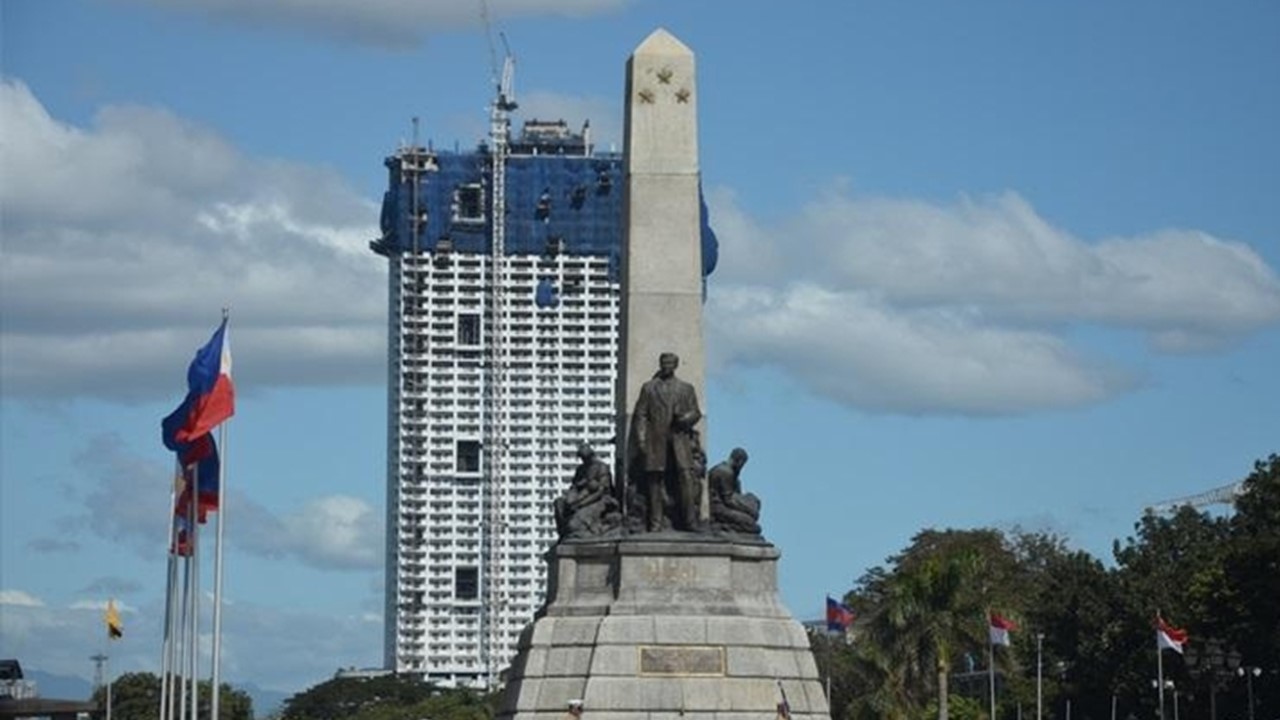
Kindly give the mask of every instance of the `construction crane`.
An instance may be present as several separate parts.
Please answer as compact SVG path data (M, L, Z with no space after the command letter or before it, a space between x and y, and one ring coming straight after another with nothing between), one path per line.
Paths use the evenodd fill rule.
M514 60L504 35L498 34L503 43L504 59L499 72L487 2L481 0L481 14L489 47L491 68L495 84L495 96L490 109L489 151L491 164L490 173L491 245L490 278L489 397L490 401L487 444L489 459L486 490L487 518L485 557L485 578L486 588L483 613L487 686L491 690L495 687L500 669L508 595L505 568L509 542L505 512L507 501L508 440L506 430L509 414L507 406L507 300L506 296L507 266L505 243L506 188L505 179L506 162L509 151L510 113L518 107L514 95Z
M1236 498L1245 493L1245 485L1244 480L1233 484L1226 485L1193 495L1172 499L1146 507L1146 512L1154 514L1164 514L1174 512L1184 505L1197 509L1216 504L1233 504Z

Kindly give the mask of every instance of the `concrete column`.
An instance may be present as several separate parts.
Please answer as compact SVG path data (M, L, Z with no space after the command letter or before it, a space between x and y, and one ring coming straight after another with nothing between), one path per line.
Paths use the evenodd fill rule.
M693 52L665 29L657 29L639 45L627 63L624 142L626 184L622 274L621 351L619 374L619 448L624 447L630 414L641 387L657 370L659 353L670 351L680 355L677 376L694 385L705 416L705 367L702 325L702 291L695 65Z

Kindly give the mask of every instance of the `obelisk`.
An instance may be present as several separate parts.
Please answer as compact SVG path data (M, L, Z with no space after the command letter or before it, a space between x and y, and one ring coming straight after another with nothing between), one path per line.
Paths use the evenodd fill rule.
M619 534L616 528L594 536L562 537L548 551L547 602L522 634L496 718L504 720L832 720L807 634L778 598L777 567L781 552L763 539L708 532ZM681 357L678 375L693 385L704 403L704 361L701 321L701 255L693 52L664 30L657 30L638 47L628 62L626 138L626 227L624 244L622 373L619 381L620 437L626 439L626 420L644 382L654 375L660 353L670 351Z
M624 140L625 183L621 326L622 348L619 371L618 436L620 449L628 436L629 415L643 384L655 374L661 352L675 352L680 358L677 375L694 386L706 414L702 320L702 272L695 70L694 53L665 29L657 29L638 46L627 62Z

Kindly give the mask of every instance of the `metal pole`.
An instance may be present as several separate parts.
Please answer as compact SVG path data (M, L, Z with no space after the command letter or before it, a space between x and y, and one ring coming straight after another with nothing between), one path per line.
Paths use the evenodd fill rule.
M226 522L225 483L227 463L227 426L228 420L223 423L219 430L221 453L219 472L218 501L218 513L215 546L214 589L211 688L211 720L219 720L220 704L220 662L222 611L224 529Z
M1164 680L1163 675L1162 650L1159 645L1159 641L1157 638L1157 656L1158 674L1157 681L1159 704L1159 716L1160 720L1165 720Z
M180 602L178 639L175 649L174 664L177 669L177 692L171 697L176 704L176 712L173 716L180 720L186 720L187 706L187 693L189 689L186 679L189 668L187 646L190 627L189 614L191 607L189 597L191 590L191 557L186 556L183 562L182 589ZM191 535L193 531L188 529L188 548L193 541Z
M1173 692L1174 720L1179 720L1179 706L1178 693L1176 688L1177 687L1173 687Z
M1067 698L1065 702L1066 711L1065 720L1071 720L1071 699Z
M109 666L109 659L104 656L103 663L106 676L106 720L112 720L112 678Z
M198 688L199 670L198 656L199 650L199 619L200 611L199 590L200 586L199 563L199 521L198 502L199 470L197 465L193 472L194 479L190 488L191 552L190 561L192 565L190 602L192 609L190 619L190 674L189 679L191 688L190 703L190 720L198 720L199 686Z
M995 683L994 660L994 643L989 642L989 661L988 665L989 675L989 684L991 716L991 720L996 720L996 694Z
M1254 696L1252 686L1253 669L1254 671L1258 668L1248 668L1244 671L1247 679L1249 720L1255 720L1255 713Z
M1044 637L1043 633L1036 633L1037 648L1036 683L1036 720L1042 720L1042 705L1043 701L1042 690L1042 642Z
M1111 697L1111 720L1116 720L1117 716L1117 697L1114 692Z

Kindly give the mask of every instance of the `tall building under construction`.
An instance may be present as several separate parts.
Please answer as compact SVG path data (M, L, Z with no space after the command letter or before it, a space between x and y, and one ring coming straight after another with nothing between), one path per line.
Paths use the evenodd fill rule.
M575 469L577 444L590 441L605 461L612 461L618 345L619 277L623 184L621 156L593 152L587 128L575 133L564 123L526 122L519 136L509 136L505 122L497 123L489 141L470 152L437 152L422 146L406 146L386 160L390 179L381 217L382 235L371 247L389 261L387 532L384 659L386 668L454 686L489 687L511 660L518 635L546 595L543 553L556 537L551 507Z

